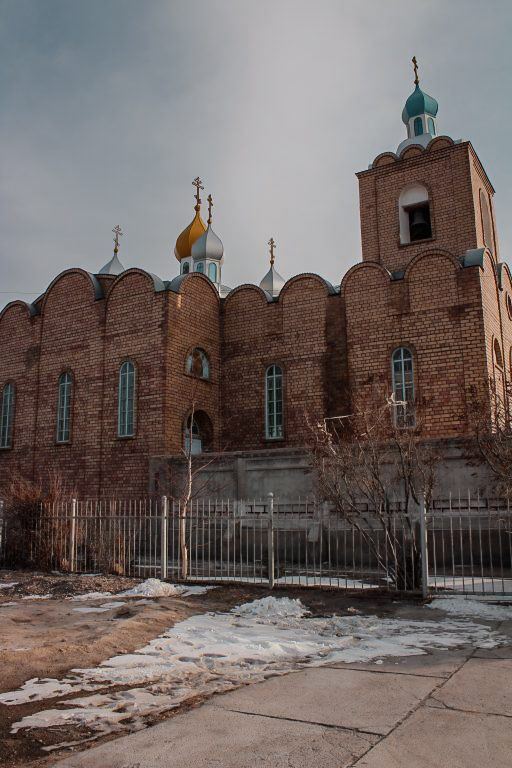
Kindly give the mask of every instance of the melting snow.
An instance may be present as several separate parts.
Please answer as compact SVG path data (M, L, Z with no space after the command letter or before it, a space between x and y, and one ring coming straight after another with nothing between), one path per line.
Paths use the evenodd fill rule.
M30 595L24 596L20 599L25 600L32 600L45 599L49 599L53 596L49 593L48 594L42 595Z
M228 690L299 668L335 662L379 661L384 657L418 655L429 649L447 649L465 645L493 647L503 640L486 626L450 617L442 620L383 619L375 616L348 615L325 618L305 618L307 610L298 599L267 597L235 608L229 613L210 613L194 616L178 624L136 652L112 657L96 668L73 670L71 675L61 680L30 680L16 691L0 694L0 703L15 705L85 691L92 694L58 703L61 708L48 709L24 718L12 726L12 732L27 728L81 724L100 734L127 728L133 730L144 726L146 717L171 709L192 698ZM131 686L129 690L110 692L104 689L114 685Z
M301 602L299 599L281 598L277 598L269 596L240 606L234 609L237 615L271 619L293 617L303 617L310 613Z
M495 605L461 597L434 598L428 606L430 608L442 610L446 613L459 616L473 617L493 621L500 621L512 619L512 606L503 606Z
M108 611L122 606L126 604L125 601L112 601L103 604L97 607L89 606L82 606L72 609L76 612L85 613L100 613Z
M11 588L17 585L18 585L19 582L3 582L5 583L0 583L0 589L6 589Z
M111 596L113 594L110 592L90 592L84 594L68 598L73 601L86 601L99 599L103 599Z
M118 593L118 596L127 597L138 597L136 596L149 597L186 596L199 594L203 594L214 587L208 586L194 586L176 585L165 582L155 578L150 578L128 590Z

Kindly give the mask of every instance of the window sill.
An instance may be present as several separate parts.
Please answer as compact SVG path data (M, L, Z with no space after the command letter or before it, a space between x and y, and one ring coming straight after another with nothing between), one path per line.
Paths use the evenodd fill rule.
M206 378L199 376L193 374L186 371L183 373L189 378L193 379L197 381L200 381L211 384L212 382L211 377Z
M435 241L436 239L433 235L432 237L416 240L406 243L398 242L398 247L402 249L406 248L420 244L429 243Z
M55 441L54 444L57 447L64 447L68 446L72 444L72 441L70 440L66 440L68 441Z
M133 440L137 437L136 436L135 434L131 435L117 435L116 438L119 441L126 441Z
M266 437L265 436L264 441L269 443L282 442L285 440L285 437L283 436L279 437Z
M6 451L13 450L13 446L11 445L9 446L0 446L0 451Z

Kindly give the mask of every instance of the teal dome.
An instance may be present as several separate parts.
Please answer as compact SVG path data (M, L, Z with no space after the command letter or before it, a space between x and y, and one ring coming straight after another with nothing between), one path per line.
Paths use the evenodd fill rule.
M402 113L402 121L407 125L410 119L419 115L426 114L435 117L438 111L438 103L434 98L423 92L417 84L413 93L408 98Z

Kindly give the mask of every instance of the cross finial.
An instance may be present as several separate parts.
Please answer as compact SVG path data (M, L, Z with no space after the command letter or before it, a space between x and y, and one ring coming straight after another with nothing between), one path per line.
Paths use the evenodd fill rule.
M115 235L114 240L115 247L114 248L114 253L116 256L119 250L119 237L123 235L120 225L116 225L112 231Z
M273 267L275 260L274 252L275 248L276 245L274 240L272 236L268 242L269 247L270 245L270 266Z
M415 77L414 81L415 85L419 85L418 69L418 65L417 61L416 56L413 56L412 60Z
M196 187L196 191L195 195L196 203L195 209L198 213L200 210L201 203L200 194L200 190L204 189L201 179L197 176L191 184Z
M213 199L211 194L209 194L207 199L208 201L208 215L207 224L211 226L212 219Z

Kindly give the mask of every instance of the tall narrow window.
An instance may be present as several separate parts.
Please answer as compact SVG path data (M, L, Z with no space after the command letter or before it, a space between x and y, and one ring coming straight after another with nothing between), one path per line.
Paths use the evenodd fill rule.
M56 439L58 443L66 443L70 441L71 402L72 390L72 377L70 373L66 372L60 376L58 386L57 422Z
M134 435L135 431L135 416L134 412L135 390L135 365L130 361L125 361L120 368L119 376L118 399L118 437L130 437Z
M415 397L414 386L414 378L413 359L411 351L405 347L400 347L393 352L392 357L392 376L393 392L395 403L395 425L400 428L415 427L414 401Z
M283 437L283 378L282 369L276 365L271 365L266 372L266 439L278 439Z
M213 282L217 282L217 265L214 263L210 263L208 266L208 275L209 279Z
M0 419L0 448L12 448L12 438L14 418L14 401L15 397L14 384L8 382L4 387L2 393L2 397Z
M416 117L414 121L414 132L415 136L418 136L423 134L423 122L421 117Z
M430 136L435 136L436 134L435 124L433 119L434 118L428 117L428 132L432 135Z

